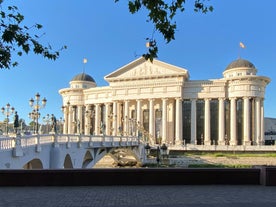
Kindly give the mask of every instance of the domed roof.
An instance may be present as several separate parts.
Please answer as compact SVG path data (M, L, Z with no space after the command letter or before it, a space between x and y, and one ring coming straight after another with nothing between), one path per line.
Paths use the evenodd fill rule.
M225 70L229 70L235 68L239 68L243 67L256 69L254 65L254 64L247 60L239 58L239 59L236 60L230 63Z
M82 74L79 74L73 77L74 78L70 81L85 81L94 82L95 84L95 80L89 75L84 73L80 73Z

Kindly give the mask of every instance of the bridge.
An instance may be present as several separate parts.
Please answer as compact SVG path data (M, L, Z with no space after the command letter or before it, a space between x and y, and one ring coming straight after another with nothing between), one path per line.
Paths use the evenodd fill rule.
M103 157L108 153L116 149L121 148L129 150L137 160L143 161L144 148L137 136L94 136L70 134L38 134L36 135L30 135L0 138L0 169L82 169L91 168Z

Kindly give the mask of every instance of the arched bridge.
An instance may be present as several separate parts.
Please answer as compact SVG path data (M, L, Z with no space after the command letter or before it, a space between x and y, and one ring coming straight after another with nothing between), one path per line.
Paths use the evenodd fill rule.
M41 135L37 135L21 136L17 135L16 137L0 138L0 169L52 169L75 168L91 168L105 155L115 149L122 148L126 148L133 152L134 157L138 160L143 160L144 148L140 146L138 137L116 136L98 136L76 135L65 135L57 134Z

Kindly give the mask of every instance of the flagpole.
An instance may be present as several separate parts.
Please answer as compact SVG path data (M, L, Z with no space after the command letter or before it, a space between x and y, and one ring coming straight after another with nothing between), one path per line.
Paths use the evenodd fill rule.
M241 42L240 41L239 46L238 57L240 60L241 56L240 54L242 49L245 49L245 45Z
M83 60L83 73L85 73L85 66L87 62L87 59L85 57Z

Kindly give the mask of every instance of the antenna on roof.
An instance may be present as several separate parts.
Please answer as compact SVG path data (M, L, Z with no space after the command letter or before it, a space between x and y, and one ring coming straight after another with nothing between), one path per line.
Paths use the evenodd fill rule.
M85 73L85 65L87 62L88 61L87 58L84 58L83 61L83 73Z

